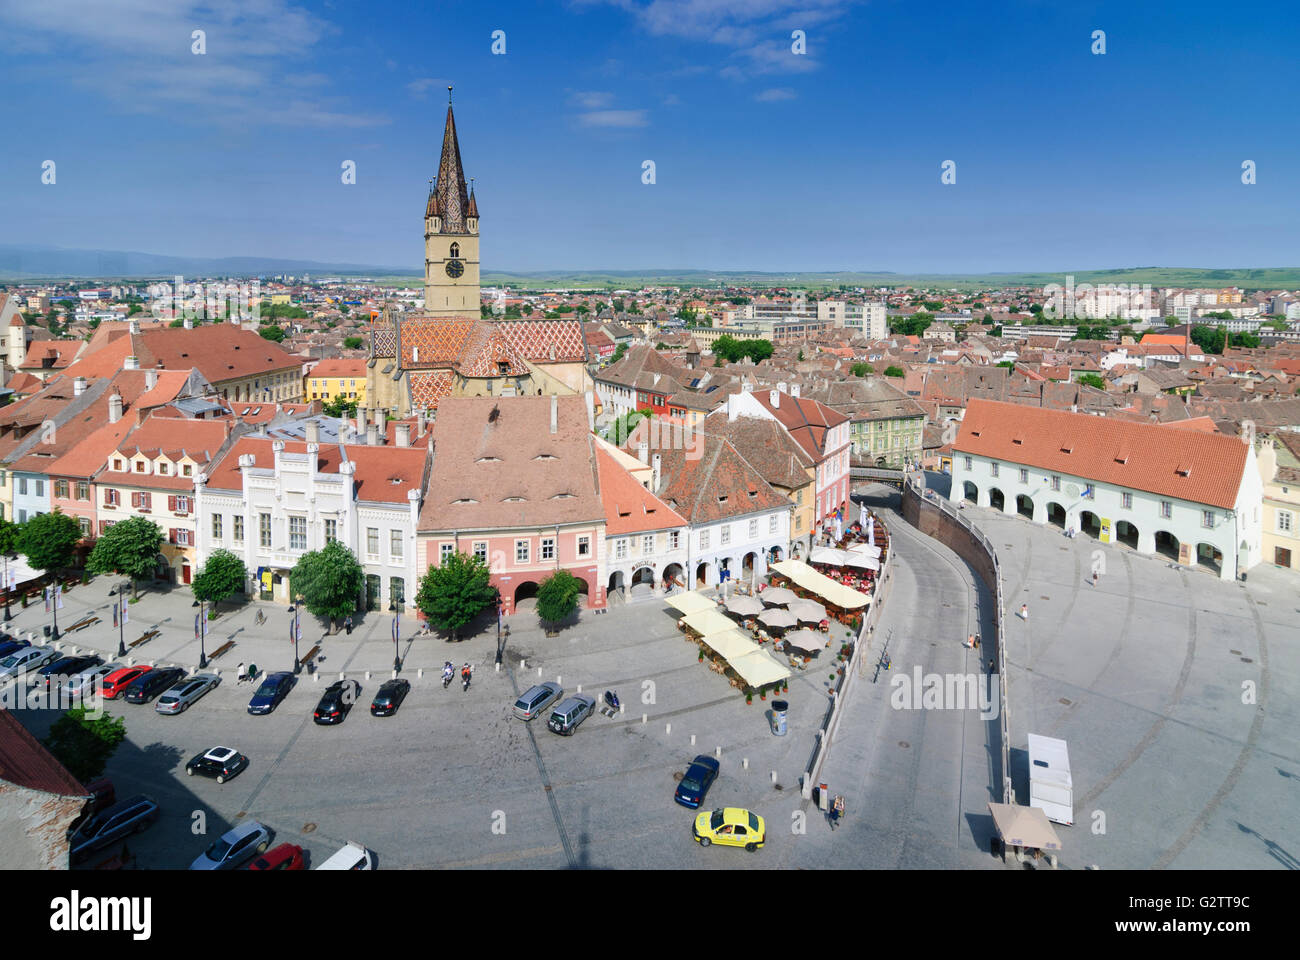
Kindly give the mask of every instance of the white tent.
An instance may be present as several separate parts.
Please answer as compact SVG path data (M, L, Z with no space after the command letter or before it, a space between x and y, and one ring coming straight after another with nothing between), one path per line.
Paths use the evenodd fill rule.
M710 610L716 607L715 601L705 597L698 592L692 591L675 595L666 599L666 603L683 614L688 615L706 610Z
M751 687L758 687L791 677L791 671L770 655L767 651L760 648L749 654L734 660L729 660L729 664L745 681Z
M820 596L830 603L845 610L852 610L867 606L871 601L871 597L838 583L819 573L801 561L790 559L770 566L773 571L788 578L801 587Z
M700 636L708 636L709 634L734 630L736 626L735 622L714 608L689 615L684 620L685 625Z
M700 641L729 662L737 658L747 656L760 648L744 633L736 628L707 635L703 637Z
M794 592L788 589L776 587L778 588L767 588L760 593L759 597L766 605L784 605L798 598Z

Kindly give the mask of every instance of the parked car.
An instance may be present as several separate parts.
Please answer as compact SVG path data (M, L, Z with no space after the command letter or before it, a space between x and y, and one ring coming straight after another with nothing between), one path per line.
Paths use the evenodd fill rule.
M233 828L210 845L191 865L190 870L222 870L235 869L256 855L266 851L272 837L268 828L256 821L249 821Z
M349 840L346 845L318 866L317 870L373 870L375 862L374 854L362 845Z
M70 839L70 857L73 863L83 859L92 852L135 832L140 832L156 821L160 812L159 806L152 798L142 794L112 805L86 820Z
M94 655L77 655L59 658L49 663L37 671L38 683L48 691L56 680L55 691L64 679L75 675L88 668L99 665L104 662L102 658Z
M17 651L30 646L30 642L24 639L7 639L0 642L0 660Z
M15 652L0 660L0 680L10 676L15 676L42 668L60 658L60 654L56 651L49 647L41 646L37 647L28 647Z
M359 682L354 679L346 679L332 683L325 691L314 712L314 723L326 725L341 723L359 698L361 689Z
M120 664L110 663L91 666L72 676L68 677L62 686L62 693L69 701L92 696L96 686L101 686L105 677L119 668Z
M288 843L283 843L273 848L255 859L248 865L247 869L263 871L280 870L305 870L304 852L302 847Z
M391 679L382 684L375 696L370 708L371 714L375 716L389 716L395 714L410 691L411 686L408 680L402 679Z
M565 700L552 712L547 724L548 728L557 734L572 735L576 729L595 709L595 699L587 695L579 694Z
M155 708L156 712L169 715L184 712L195 702L220 684L221 678L214 674L199 674L184 679L169 689L159 698Z
M166 667L168 668L155 668L137 678L126 688L125 699L131 703L147 703L185 676L185 671L180 668Z
M218 746L196 756L185 767L187 776L197 774L214 778L219 785L237 775L249 766L249 761L247 757L233 748Z
M551 682L546 682L530 688L515 701L513 708L513 715L525 721L529 721L540 715L549 707L562 696L563 690L558 684Z
M698 814L694 821L693 834L697 842L706 847L714 843L721 845L741 846L752 852L763 846L765 841L765 823L763 818L743 808L724 808Z
M116 699L122 696L131 683L153 668L147 665L136 665L120 668L105 676L103 686L103 696L108 699Z
M719 763L715 758L707 755L698 755L690 764L676 790L674 798L677 803L690 808L699 808L712 784L718 775Z
M262 715L271 713L283 700L296 683L296 679L291 672L278 672L267 675L249 702L247 710L249 714Z

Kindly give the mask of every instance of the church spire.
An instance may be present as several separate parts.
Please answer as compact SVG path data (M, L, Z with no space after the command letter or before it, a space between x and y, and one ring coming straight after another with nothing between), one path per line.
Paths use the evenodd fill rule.
M451 89L449 85L449 102L446 117L441 157L437 177L429 207L433 208L434 202L442 220L442 234L463 234L467 232L465 220L469 213L469 193L462 165L451 101Z

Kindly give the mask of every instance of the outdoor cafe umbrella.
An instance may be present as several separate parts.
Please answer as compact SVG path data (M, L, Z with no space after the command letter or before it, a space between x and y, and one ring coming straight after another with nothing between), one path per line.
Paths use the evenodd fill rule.
M797 599L797 595L789 589L777 587L767 589L761 592L759 598L765 604L770 605L783 606Z
M725 606L728 612L744 617L753 616L763 612L764 608L762 603L756 598L743 595L736 595L726 601Z
M874 519L867 524L867 535L868 539L867 541L869 545L874 546L875 544L875 535L874 531L875 525Z
M783 639L787 646L797 648L811 655L817 655L826 643L826 636L816 631L805 629L789 632Z
M867 526L867 509L865 503L860 504L859 517L859 525L865 530Z
M818 622L827 619L825 608L821 603L808 599L800 599L788 605L789 612L802 622Z
M797 623L797 618L785 609L777 608L770 608L758 616L759 623L771 628L785 628L793 626Z

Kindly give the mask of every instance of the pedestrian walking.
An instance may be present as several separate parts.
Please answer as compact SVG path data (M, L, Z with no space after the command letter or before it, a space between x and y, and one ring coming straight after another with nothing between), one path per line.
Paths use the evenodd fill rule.
M1094 588L1098 586L1099 580L1099 573L1094 570L1092 574L1092 584Z
M245 665L242 661L238 664L237 671L237 683L241 684L247 680L247 670Z
M1020 619L1027 621L1029 617L1029 613L1027 607L1027 603L1022 603L1019 613Z
M975 645L975 636L973 632L968 635L968 639L965 645L969 648L973 649Z
M345 629L347 634L350 635L353 629L353 620L350 615L345 618Z
M836 795L832 803L829 813L829 818L832 831L837 827L845 812L845 802L842 795Z
M995 662L993 658L990 658L988 662L988 672L992 675L995 671Z

